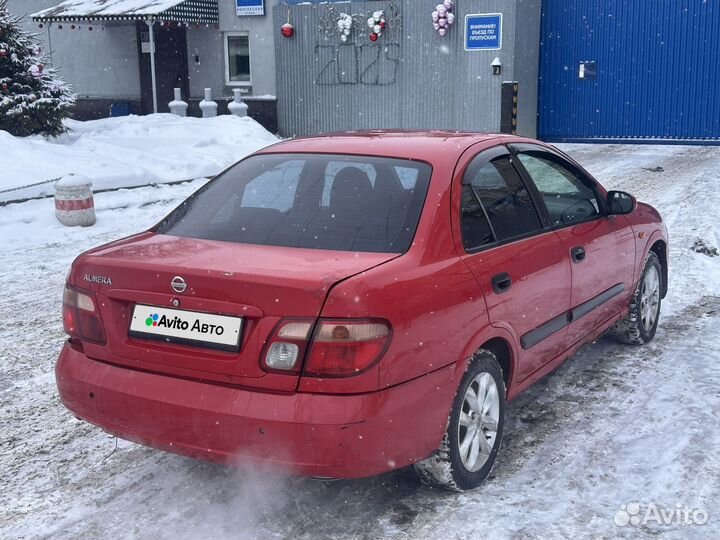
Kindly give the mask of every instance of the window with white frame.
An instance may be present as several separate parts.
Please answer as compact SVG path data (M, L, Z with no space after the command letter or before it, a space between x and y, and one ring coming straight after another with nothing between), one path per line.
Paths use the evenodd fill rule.
M249 37L248 32L234 32L226 34L225 39L226 75L226 83L231 86L249 86L251 83Z

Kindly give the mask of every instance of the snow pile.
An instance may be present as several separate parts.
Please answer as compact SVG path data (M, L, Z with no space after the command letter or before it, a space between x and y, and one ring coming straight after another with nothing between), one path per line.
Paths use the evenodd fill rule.
M63 177L55 183L55 186L59 188L72 188L91 187L93 182L88 178L80 175L70 174Z
M73 131L52 140L41 137L16 138L0 130L0 191L74 174L89 177L95 190L170 182L213 176L254 151L278 141L278 139L249 117L221 116L209 119L183 118L168 114L111 118L87 122L67 120L66 125ZM24 189L0 193L0 202L53 194L53 184L49 183Z

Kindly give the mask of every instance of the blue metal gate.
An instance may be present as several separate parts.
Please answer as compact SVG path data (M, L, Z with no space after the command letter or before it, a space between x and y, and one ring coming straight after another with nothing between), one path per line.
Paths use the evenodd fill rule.
M662 139L679 141L720 140L720 2L712 0L543 0L538 133L541 138L551 141L581 141L603 139Z

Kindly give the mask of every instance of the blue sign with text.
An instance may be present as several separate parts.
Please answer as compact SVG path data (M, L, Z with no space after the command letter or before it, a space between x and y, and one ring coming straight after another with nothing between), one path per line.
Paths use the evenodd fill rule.
M264 0L236 0L236 11L238 16L263 15L265 14L264 7Z
M465 17L465 51L488 50L498 50L502 48L502 14L470 14Z

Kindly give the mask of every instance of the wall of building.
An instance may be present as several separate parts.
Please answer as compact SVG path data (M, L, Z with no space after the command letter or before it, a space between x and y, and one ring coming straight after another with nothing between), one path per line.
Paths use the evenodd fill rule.
M537 133L537 113L540 47L541 17L541 0L517 0L517 15L512 22L514 26L512 33L515 35L514 52L511 59L512 65L512 80L519 82L518 102L518 133L528 136L535 137Z
M79 29L71 30L69 24L64 25L61 31L57 24L49 25L41 29L27 17L24 22L25 29L38 34L43 49L50 52L52 57L51 65L59 69L63 79L71 84L80 97L123 99L132 100L140 98L140 86L136 31L134 25L122 26L105 26L105 31L95 25L92 32L87 29L88 24L82 24ZM9 11L15 15L28 15L58 4L60 0L8 0Z
M252 89L252 95L276 95L276 76L274 42L275 36L279 34L279 29L274 26L271 13L274 5L278 4L281 0L266 0L266 16L237 16L234 2L221 0L219 4L220 24L220 32L248 31L249 35ZM213 50L218 50L219 57L222 61L219 70L224 86L225 70L223 35L218 44L220 45ZM232 94L232 88L228 88L229 93Z
M229 1L220 1L219 6L220 25L218 30L212 29L188 30L188 54L190 81L190 93L192 98L202 97L205 87L211 87L217 96L231 96L233 88L243 88L249 95L260 96L275 96L276 90L274 39L276 33L270 13L277 0L267 0L266 16L237 16L234 3ZM226 85L225 71L226 65L224 42L225 37L228 32L248 32L249 36L252 87L238 87Z
M375 43L370 42L365 31L356 30L347 44L341 44L337 33L321 31L322 27L333 25L339 12L348 10L348 4L295 5L290 8L297 35L290 39L276 38L278 81L278 111L281 134L288 136L342 130L395 128L500 131L502 81L519 81L518 133L534 136L537 101L537 66L539 42L540 0L461 0L456 9L457 22L447 36L441 37L433 28L430 16L438 0L396 0L392 2L353 2L350 7L357 20L366 20L373 11L385 8L389 15L396 6L397 20L388 20L387 32ZM502 50L464 51L465 14L503 13ZM275 25L278 29L287 17L287 7L277 6L274 12ZM503 75L493 75L491 64L498 56L503 65Z

